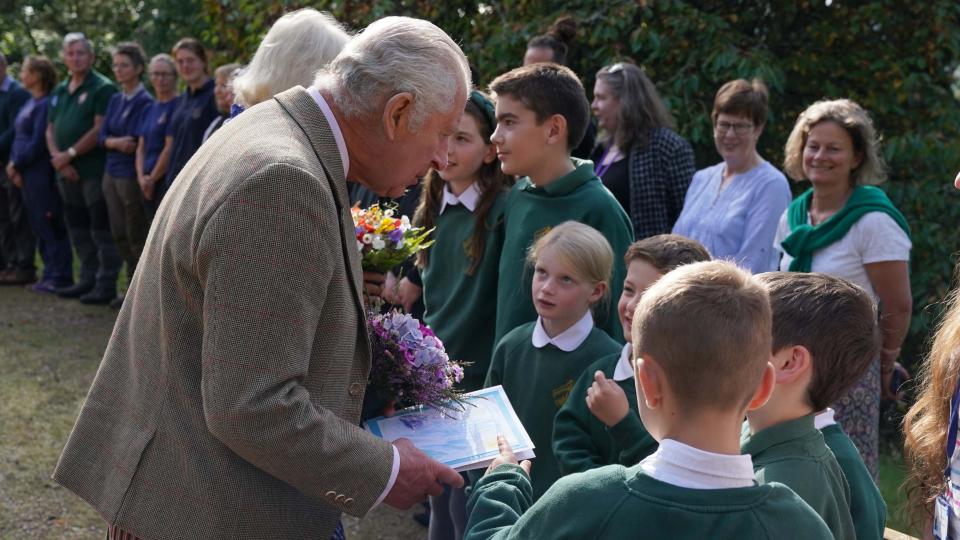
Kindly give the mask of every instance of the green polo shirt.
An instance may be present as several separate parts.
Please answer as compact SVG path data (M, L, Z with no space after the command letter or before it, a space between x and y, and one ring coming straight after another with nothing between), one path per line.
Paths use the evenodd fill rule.
M53 126L54 139L59 149L65 150L74 144L93 127L95 116L104 116L110 97L117 91L117 87L106 77L92 69L80 85L71 93L69 89L70 78L60 83L53 91L49 103L48 120ZM71 163L77 170L82 179L98 179L102 177L105 159L105 152L102 148L96 147L90 151L73 159Z
M850 509L850 487L834 455L826 445L823 436L814 426L814 414L801 417L778 424L751 435L748 430L741 440L741 452L752 456L755 472L759 483L779 482L789 487L817 512L826 523L837 540L857 540Z
M633 239L633 228L627 215L614 197L594 174L592 162L571 158L576 170L541 187L536 186L526 177L518 181L508 194L505 207L504 243L500 259L495 341L499 340L513 329L537 318L531 293L532 273L526 263L527 250L535 240L555 226L566 221L577 221L590 226L599 231L610 243L614 257L613 271L609 283L610 296L603 310L595 310L596 324L615 339L622 339L622 330L617 313L617 303L625 274L623 256Z

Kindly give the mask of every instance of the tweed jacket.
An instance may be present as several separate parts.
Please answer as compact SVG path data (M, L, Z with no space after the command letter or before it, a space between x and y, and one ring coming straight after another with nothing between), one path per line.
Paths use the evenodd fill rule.
M630 189L630 207L629 212L636 240L659 234L670 233L682 210L686 193L695 171L694 154L688 142L670 129L661 127L652 132L646 146L635 145L630 151L628 173Z
M319 107L302 87L297 87L245 112L209 138L181 172L161 203L132 283L90 391L54 473L54 479L91 504L109 523L146 540L185 538L271 539L328 539L343 511L361 517L373 506L391 476L392 446L357 427L371 358L361 298L362 279L341 160L332 132Z

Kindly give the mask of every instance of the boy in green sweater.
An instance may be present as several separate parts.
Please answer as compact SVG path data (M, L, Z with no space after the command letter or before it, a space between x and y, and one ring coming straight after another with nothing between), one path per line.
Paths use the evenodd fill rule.
M814 423L815 413L841 397L862 375L879 352L879 342L874 305L863 289L842 279L818 273L770 272L757 277L768 289L773 316L773 364L776 371L776 387L770 400L763 407L748 413L748 428L744 432L741 449L752 456L759 483L773 481L786 484L820 514L838 540L853 539L857 537L851 513L851 490L847 479Z
M624 210L595 174L592 162L571 158L570 151L578 145L584 134L589 120L590 108L582 85L571 69L555 64L534 64L512 70L496 78L489 87L495 95L497 127L491 138L504 173L521 177L508 194L505 205L504 243L500 258L495 340L499 340L511 330L537 318L531 298L531 273L525 270L525 258L530 245L553 226L568 220L578 221L597 229L610 243L615 253L624 253L633 239L633 228ZM597 325L618 341L622 338L615 305L597 314ZM611 280L611 297L618 298L625 273L623 264L617 260Z
M585 370L572 389L571 396L561 408L554 421L553 448L561 473L565 475L611 464L634 465L656 450L657 444L643 426L639 416L631 359L632 348L630 336L633 314L637 304L645 290L665 274L681 265L710 260L709 252L698 242L678 235L662 234L640 240L631 245L624 256L627 271L618 305L618 314L627 343L620 352L600 359Z
M727 262L714 261L684 265L661 278L644 293L633 318L632 335L635 379L638 391L640 415L649 432L660 444L656 452L634 466L611 465L563 477L532 507L527 462L518 464L508 444L501 438L501 453L475 487L468 502L468 539L505 538L635 538L675 540L711 538L792 539L832 539L831 533L819 516L793 492L779 483L757 486L750 457L739 453L739 430L744 413L763 404L773 390L774 372L769 363L771 315L768 297L762 286L748 273Z

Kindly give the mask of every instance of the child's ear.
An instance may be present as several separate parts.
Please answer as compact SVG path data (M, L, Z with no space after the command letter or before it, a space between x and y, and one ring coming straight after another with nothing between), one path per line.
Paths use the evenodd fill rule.
M661 406L663 397L663 380L659 367L652 359L646 359L641 356L636 358L634 363L636 382L641 392L639 398L643 399L646 406L650 409L655 409Z
M588 299L588 304L592 305L599 301L603 297L606 292L607 288L607 283L604 281L598 281L594 286L593 290L590 295Z
M402 92L395 95L388 100L384 107L382 115L382 123L385 137L390 141L395 141L399 134L404 133L408 128L414 102L412 93L407 92Z
M489 164L496 160L497 156L496 147L493 143L489 143L486 145L486 149L483 156L483 160L482 160L484 164Z
M549 128L547 135L547 140L548 144L562 144L566 145L568 141L567 132L568 127L566 118L560 114L555 114L549 118L545 122Z
M767 361L760 383L756 389L748 405L747 411L755 410L767 403L773 392L776 384L777 372L771 363Z
M800 345L793 345L783 352L778 354L779 359L782 364L776 370L776 384L791 384L797 381L804 375L809 372L812 366L812 358L808 349Z

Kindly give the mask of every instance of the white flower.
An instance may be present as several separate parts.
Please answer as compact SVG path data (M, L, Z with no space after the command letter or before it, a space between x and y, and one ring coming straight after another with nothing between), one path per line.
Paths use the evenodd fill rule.
M405 232L411 228L411 224L409 219L408 216L404 215L405 216L402 216L400 221L401 221L399 229L403 232Z
M380 250L385 247L385 243L381 235L378 234L373 236L372 245L375 250Z
M389 218L392 218L394 215L394 210L392 209L387 209L386 211L385 209L384 215Z
M373 235L369 233L365 233L362 238L362 242L365 244L370 244L373 240Z

